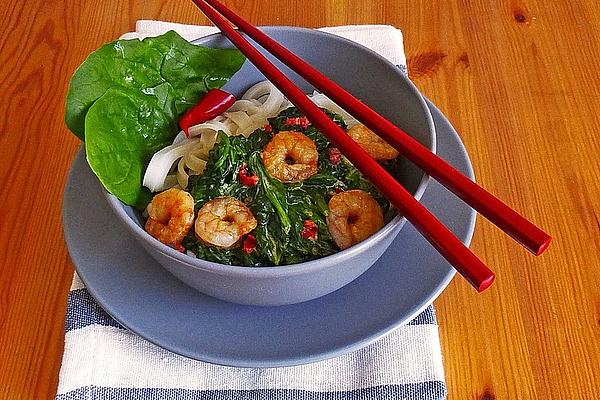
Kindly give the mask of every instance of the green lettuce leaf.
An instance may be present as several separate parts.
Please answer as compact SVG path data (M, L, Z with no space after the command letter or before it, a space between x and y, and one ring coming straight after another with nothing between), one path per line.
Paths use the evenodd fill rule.
M118 88L111 88L89 108L85 121L85 128L87 132L85 144L88 163L105 188L125 203L143 208L150 194L142 190L142 179L145 168L153 153L172 142L171 128L174 123L160 108L156 107L155 102L148 96Z
M142 40L119 40L107 44L90 54L75 72L71 80L67 94L65 120L68 127L76 136L85 141L88 162L106 189L127 204L141 206L147 197L141 186L142 175L152 154L170 143L177 133L177 121L182 114L199 101L209 89L222 87L242 65L246 58L236 49L213 49L191 44L172 30L162 35Z

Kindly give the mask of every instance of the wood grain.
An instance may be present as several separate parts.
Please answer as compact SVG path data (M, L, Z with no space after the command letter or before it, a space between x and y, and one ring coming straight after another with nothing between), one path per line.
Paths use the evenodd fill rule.
M301 2L238 0L225 2L256 24L293 25L312 27L348 24L391 24L403 29L410 74L421 91L436 103L458 129L472 159L477 181L555 236L549 251L536 259L480 217L471 248L497 272L498 278L492 289L478 296L463 280L455 279L436 302L450 399L592 399L600 393L600 170L597 158L600 151L600 77L596 70L600 62L600 9L595 0L545 2L538 0L416 2L412 1L305 0ZM0 125L0 399L38 399L54 397L62 353L65 302L73 270L62 238L61 209L63 185L79 142L64 128L64 99L70 74L91 50L133 28L137 19L160 19L185 23L207 24L190 1L138 0L112 0L83 2L58 0L1 3L0 10L4 26L0 39L0 83L3 92Z

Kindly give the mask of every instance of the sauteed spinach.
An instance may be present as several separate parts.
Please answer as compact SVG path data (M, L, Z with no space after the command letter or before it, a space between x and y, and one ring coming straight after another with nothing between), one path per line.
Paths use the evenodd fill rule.
M361 189L370 193L381 206L387 222L395 214L388 201L381 196L369 181L363 178L359 171L343 157L332 158L336 153L329 140L313 126L293 123L303 116L294 106L285 110L276 117L269 119L269 129L259 129L247 138L241 136L231 137L219 132L218 142L210 153L204 175L191 177L189 191L194 196L196 212L207 201L220 196L230 196L245 202L259 222L253 234L256 239L256 249L248 254L240 246L228 249L222 249L208 246L197 239L192 228L182 243L186 249L195 253L198 258L226 264L254 266L291 264L325 256L339 251L327 228L328 201L338 190ZM261 162L260 154L263 147L271 140L272 135L280 131L301 131L315 142L319 156L317 173L301 183L284 184L271 177ZM244 164L249 172L258 177L258 185L250 187L244 186L239 180L239 172ZM301 235L306 221L313 221L317 228L317 236L307 240ZM346 128L342 118L328 111L322 110L342 128Z

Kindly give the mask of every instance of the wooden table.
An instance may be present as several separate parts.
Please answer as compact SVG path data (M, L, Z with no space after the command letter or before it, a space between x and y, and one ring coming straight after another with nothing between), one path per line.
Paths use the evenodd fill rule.
M479 218L471 248L499 274L492 289L478 296L462 279L455 279L436 302L450 399L591 399L600 396L600 166L597 159L600 148L600 73L600 9L596 0L564 1L519 0L465 2L454 0L446 2L309 0L294 2L279 0L267 2L238 0L226 2L256 24L318 26L352 24L392 24L403 30L410 75L422 92L435 102L457 128L470 154L478 182L552 234L555 242L541 258L533 257L483 218ZM189 1L56 1L6 1L1 4L0 78L2 91L0 149L0 399L51 398L55 393L62 352L65 302L73 270L62 236L61 204L66 175L79 143L63 123L65 93L71 73L90 51L132 29L137 19L156 19L199 24L208 23Z

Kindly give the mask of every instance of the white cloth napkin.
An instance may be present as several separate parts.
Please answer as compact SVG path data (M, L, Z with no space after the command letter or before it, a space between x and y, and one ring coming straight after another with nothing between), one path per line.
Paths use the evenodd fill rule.
M444 399L446 392L437 324L433 307L429 307L410 323L398 328L380 340L366 347L339 357L300 366L276 368L238 368L219 366L186 358L167 351L126 330L100 308L76 275L68 298L66 322L65 346L56 399L146 399L283 399L289 400L346 399ZM371 48L405 70L406 65L401 32L392 26L367 25L325 28L321 29L342 36ZM192 26L156 21L138 21L135 31L122 36L129 39L157 35L171 29L175 30L185 38L191 40L216 32L214 27Z
M402 34L400 30L388 25L355 25L349 26L328 27L317 29L319 30L335 34L356 42L375 51L393 63L397 65L405 67L406 63ZM198 38L219 32L216 27L208 26L185 25L181 24L161 21L147 20L141 20L136 22L136 31L127 33L121 36L122 39L142 39L149 36L155 36L170 30L174 30L179 33L182 37L190 41Z

